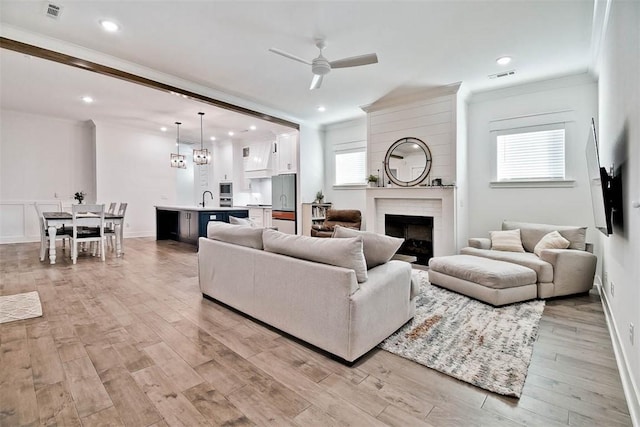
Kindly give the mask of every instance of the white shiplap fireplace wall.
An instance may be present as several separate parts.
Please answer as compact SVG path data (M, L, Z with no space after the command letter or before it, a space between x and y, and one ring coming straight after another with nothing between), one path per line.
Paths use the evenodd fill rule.
M363 108L367 113L367 150L369 173L382 175L384 158L388 149L396 140L406 137L419 138L427 144L433 157L433 163L430 174L424 182L425 186L409 187L389 186L387 179L384 188L367 188L366 193L366 230L384 234L385 214L429 216L434 218L434 256L450 255L457 252L460 232L460 223L466 220L464 213L457 204L461 188L465 185L462 171L466 169L466 142L462 137L465 133L459 131L458 117L466 112L464 101L459 100L459 83L441 88L414 93L407 97L380 100L369 106ZM455 184L455 187L432 187L425 185L439 177L445 185Z

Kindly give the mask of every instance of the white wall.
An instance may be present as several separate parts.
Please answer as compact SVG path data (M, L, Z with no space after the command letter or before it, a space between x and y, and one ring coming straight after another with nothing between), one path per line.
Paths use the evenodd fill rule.
M92 151L91 145L92 129L90 122L72 121L6 110L1 110L0 143L0 200L42 199L46 200L57 199L72 201L74 192L83 190L88 193L88 200L95 199L95 183L93 178Z
M140 236L155 236L155 212L154 205L172 205L177 203L177 188L178 177L193 181L193 172L188 169L170 168L170 154L175 148L175 140L163 134L149 133L136 129L117 126L106 122L96 122L96 169L97 199L100 203L121 202L128 202L124 229L125 237Z
M73 203L73 194L78 191L85 191L89 202L95 200L96 195L92 141L93 129L91 122L72 121L6 110L1 110L0 143L0 243L31 241L37 241L40 237L36 213L32 206L34 202L57 208L58 201L67 206Z
M334 208L341 209L355 209L360 210L363 214L363 221L366 204L366 196L365 187L351 186L338 187L334 186L335 178L335 160L334 155L336 149L344 148L348 145L351 148L362 147L366 148L367 129L366 124L366 117L363 118L332 124L325 127L324 157L325 158L324 171L324 177L325 201L331 202ZM368 173L377 174L375 170Z
M612 164L623 167L623 204L624 228L614 227L614 234L603 238L603 269L607 276L604 281L606 307L612 316L614 329L614 348L620 352L621 372L629 406L636 425L640 425L640 314L640 209L631 207L632 201L640 202L640 2L612 1L607 30L604 36L602 53L600 57L599 94L599 146L602 165L607 167ZM632 322L635 326L635 344L630 343L629 326ZM611 291L611 282L615 283L615 293Z
M468 133L468 183L469 233L470 237L488 237L489 230L499 230L503 219L555 224L585 225L590 227L594 225L585 156L585 148L591 118L596 116L597 106L597 87L592 78L585 74L472 95L470 99ZM561 116L570 120L566 125L566 176L575 180L575 186L567 188L491 188L490 183L494 178L493 165L494 141L490 133L490 126L497 121L519 117L526 121L529 117L520 117L560 111ZM587 237L592 242L597 232L591 227Z
M311 202L315 199L316 191L321 190L326 191L323 187L324 176L323 172L324 164L323 146L324 132L317 128L304 124L300 126L300 132L298 138L298 159L299 163L297 168L298 172L297 177L297 198L298 202L297 211L298 216L297 220L298 234L302 234L302 208L301 204Z

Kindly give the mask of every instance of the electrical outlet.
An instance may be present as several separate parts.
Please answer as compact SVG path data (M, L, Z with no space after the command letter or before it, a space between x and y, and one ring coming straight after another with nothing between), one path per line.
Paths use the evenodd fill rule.
M606 271L604 271L603 274L603 283L605 284L607 283L608 275Z
M634 346L634 325L635 324L631 323L629 325L629 338L632 346L633 344Z
M613 281L611 281L610 284L610 293L613 298L615 295L615 285Z

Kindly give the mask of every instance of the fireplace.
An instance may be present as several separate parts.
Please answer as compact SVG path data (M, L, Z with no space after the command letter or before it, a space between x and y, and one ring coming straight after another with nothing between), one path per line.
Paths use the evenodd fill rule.
M385 214L385 234L390 236L404 238L405 240L397 252L398 254L412 256L416 257L416 264L427 265L430 258L433 257L433 240L434 218L430 216L419 216L405 215Z

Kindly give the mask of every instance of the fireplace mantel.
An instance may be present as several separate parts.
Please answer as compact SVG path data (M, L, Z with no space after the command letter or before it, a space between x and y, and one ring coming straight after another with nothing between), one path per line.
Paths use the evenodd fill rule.
M381 234L385 234L383 217L385 213L398 214L434 216L434 256L452 255L456 253L456 235L455 231L456 217L455 201L456 197L456 190L455 186L431 187L374 187L366 189L366 230Z

